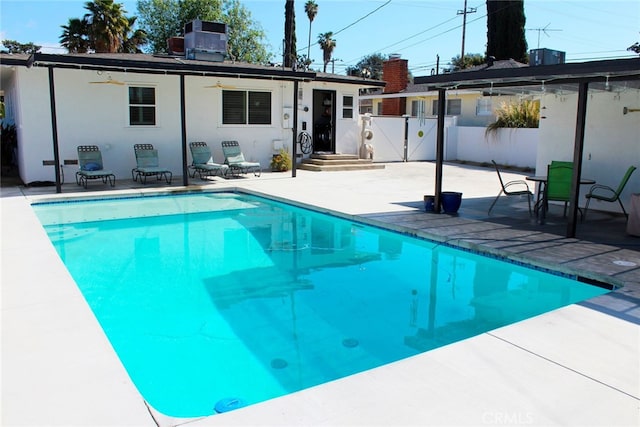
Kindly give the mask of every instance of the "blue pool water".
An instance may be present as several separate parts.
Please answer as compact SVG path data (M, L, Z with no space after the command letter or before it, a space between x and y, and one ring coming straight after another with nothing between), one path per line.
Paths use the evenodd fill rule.
M37 204L33 205L58 253L72 275L140 393L156 410L173 417L193 417L213 414L220 405L252 404L405 358L607 292L603 289L563 277L261 198L229 193L193 194Z

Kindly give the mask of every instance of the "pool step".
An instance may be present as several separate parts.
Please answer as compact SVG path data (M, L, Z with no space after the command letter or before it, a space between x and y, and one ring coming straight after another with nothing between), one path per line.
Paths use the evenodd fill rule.
M385 164L373 163L372 159L360 159L357 155L346 154L314 153L308 158L302 160L298 167L300 169L312 171L345 171L364 170L385 169Z

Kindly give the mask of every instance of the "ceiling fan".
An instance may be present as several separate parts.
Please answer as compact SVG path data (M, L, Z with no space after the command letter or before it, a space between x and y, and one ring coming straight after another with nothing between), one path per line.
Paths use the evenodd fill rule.
M114 80L113 79L111 75L107 76L107 80L101 81L92 81L88 83L93 84L108 84L121 85L119 86L125 85L125 83L120 81Z
M205 88L213 88L230 89L236 89L236 86L227 85L223 85L219 80L215 85L205 86Z

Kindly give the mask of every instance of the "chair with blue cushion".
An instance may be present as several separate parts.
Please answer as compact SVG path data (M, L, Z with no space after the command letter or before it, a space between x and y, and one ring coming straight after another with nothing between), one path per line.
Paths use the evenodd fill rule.
M172 172L165 168L159 166L158 150L154 149L153 144L134 144L134 151L136 159L136 167L132 169L132 177L133 181L137 181L139 177L142 183L146 185L146 178L149 176L155 176L159 181L164 177L165 181L170 185L172 178Z
M190 175L193 179L197 173L201 179L205 179L207 177L218 175L222 177L226 176L229 170L229 166L224 164L214 163L212 153L206 142L196 141L198 142L190 142L189 145L192 156L192 164L188 167L193 171Z
M77 147L78 161L80 169L76 172L76 183L83 186L86 190L88 181L91 180L101 179L104 184L109 183L112 188L115 184L115 176L112 171L103 169L102 155L97 145L82 145Z
M246 160L237 141L222 141L222 148L225 158L225 164L229 166L232 175L237 176L240 174L246 174L252 171L256 177L261 175L261 166L259 162L250 162Z

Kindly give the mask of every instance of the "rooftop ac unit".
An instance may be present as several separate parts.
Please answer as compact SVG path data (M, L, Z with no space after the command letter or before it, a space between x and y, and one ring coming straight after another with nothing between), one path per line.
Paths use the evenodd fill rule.
M227 29L226 24L197 20L189 21L185 26L184 43L184 47L187 59L193 59L213 61L219 62L224 60L227 50Z

